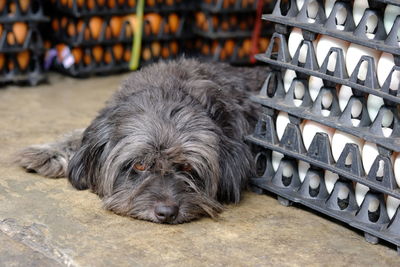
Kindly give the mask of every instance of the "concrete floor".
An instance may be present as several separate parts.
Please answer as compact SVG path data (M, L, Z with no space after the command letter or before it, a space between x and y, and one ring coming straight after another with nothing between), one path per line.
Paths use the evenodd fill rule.
M267 266L400 266L400 257L393 246L386 244L372 245L364 241L362 234L339 223L300 207L283 207L271 196L246 193L242 202L238 205L227 206L225 211L218 220L205 219L182 225L161 225L115 215L102 209L100 201L97 196L87 191L76 191L63 179L46 179L34 174L27 173L10 163L11 155L20 148L30 144L47 142L68 131L86 126L126 74L104 78L100 77L87 80L77 80L53 74L50 78L50 84L31 88L9 87L0 89L0 262L0 266L56 266L60 265L79 266Z

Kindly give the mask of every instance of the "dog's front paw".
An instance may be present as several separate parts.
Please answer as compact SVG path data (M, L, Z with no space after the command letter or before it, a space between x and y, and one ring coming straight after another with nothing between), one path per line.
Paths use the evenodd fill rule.
M66 173L68 162L67 156L59 151L53 148L49 145L34 145L26 148L17 153L15 161L20 166L28 171L37 173L44 176L54 178L60 177L64 177Z

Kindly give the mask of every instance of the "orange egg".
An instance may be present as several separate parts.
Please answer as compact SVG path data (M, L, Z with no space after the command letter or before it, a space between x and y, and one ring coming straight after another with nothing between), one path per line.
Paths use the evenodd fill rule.
M134 15L128 15L123 18L124 23L127 22L128 22L128 25L126 25L125 34L125 36L129 38L130 37L132 36L136 29L136 16Z
M242 47L241 46L238 50L237 56L239 57L237 58L243 58L245 55L244 51Z
M176 33L179 27L179 23L180 19L178 15L174 13L173 13L168 16L168 23L171 33Z
M117 44L113 46L112 49L114 56L114 58L118 61L122 58L124 50L123 46L121 45L123 44Z
M151 45L151 50L154 57L159 57L160 55L161 50L161 46L159 42L152 42Z
M87 3L86 4L89 10L92 9L96 6L95 0L87 0Z
M104 60L106 64L110 64L112 61L112 55L110 51L106 51L104 55Z
M76 28L74 23L70 22L67 27L67 32L70 37L71 35L71 37L76 35Z
M121 17L113 16L110 20L110 25L113 38L114 37L118 37L120 33L122 26L123 21L122 21Z
M84 24L83 20L80 19L76 25L76 29L78 34L80 34L82 32Z
M103 47L99 45L97 45L92 48L92 53L94 58L97 63L101 62L102 61L104 50L103 52Z
M218 28L219 20L217 16L213 16L212 19L212 27L213 29L217 29Z
M2 53L0 53L0 72L2 70L5 64L5 55Z
M127 0L127 3L129 7L135 7L136 5L136 0Z
M19 44L23 44L27 35L28 30L28 26L26 23L22 22L15 22L12 27L14 35L15 35L16 42Z
M65 28L68 22L68 18L66 17L62 17L61 20L61 28Z
M92 38L94 39L98 39L101 33L103 21L100 17L94 16L96 17L92 17L89 22L89 27L91 34Z
M203 44L201 48L201 53L204 55L209 55L210 51L210 48L208 44Z
M19 69L23 71L24 70L28 67L30 60L30 52L27 50L19 53L17 53L17 60L19 67Z
M249 55L251 51L252 43L250 39L245 39L242 44L242 46L243 50L246 55Z
M162 18L159 14L155 13L149 13L144 16L144 20L147 21L150 26L151 33L154 34L158 34L160 29ZM148 35L149 35L149 33L145 33Z
M83 61L85 65L90 65L92 60L90 55L91 54L86 51L83 58Z
M227 56L231 56L233 54L235 43L233 40L226 40L225 44L224 45L224 49L227 55Z
M108 40L112 38L111 28L108 26L107 28L106 26L105 33L105 38Z
M230 26L228 21L224 20L221 24L220 26L221 30L226 31L228 31Z
M173 55L177 55L178 51L178 43L176 41L172 41L170 44L170 50Z
M132 49L129 48L125 49L123 57L124 61L129 62L131 57L131 50Z
M3 11L4 8L6 4L6 0L0 0L0 12Z
M74 0L68 0L68 8L72 9L73 8L73 4Z
M146 61L150 60L152 56L150 48L146 47L144 49L143 47L142 54L142 58L145 62Z
M269 43L269 39L267 38L260 38L259 43L259 49L260 49L259 51L261 52L265 52L267 50Z
M74 58L75 64L79 64L81 62L83 53L81 48L77 47L78 48L73 48L71 52Z
M120 7L121 6L124 4L125 0L108 0L108 7L110 8L114 8L117 3Z
M11 71L14 69L14 61L9 60L7 66L8 64L8 70Z
M44 43L44 48L47 49L48 49L52 48L52 44L49 40L45 40Z
M58 31L59 29L59 23L58 19L53 19L51 22L52 29L55 31Z
M170 52L167 46L163 46L165 47L162 47L161 54L164 59L168 58L170 56Z
M30 0L19 0L20 7L23 12L26 12L27 11L30 4Z
M57 54L57 58L59 62L62 62L63 58L62 54L63 50L67 47L66 46L65 44L57 44L56 46Z
M156 3L156 1L154 0L146 0L146 5L149 6L154 6Z
M207 19L206 18L205 14L201 12L197 12L195 15L196 24L198 28L202 29L204 24L205 24Z
M0 25L0 38L2 35L3 30L3 26L1 23ZM0 1L1 1L2 0L0 0Z
M16 3L13 3L13 2L9 4L9 14L15 14L17 9ZM10 62L12 62L11 60Z

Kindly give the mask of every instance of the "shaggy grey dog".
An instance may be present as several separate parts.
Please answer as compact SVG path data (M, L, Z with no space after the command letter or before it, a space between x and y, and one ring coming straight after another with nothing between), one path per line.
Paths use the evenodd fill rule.
M241 197L241 192L253 170L253 158L250 148L244 143L244 138L253 128L258 117L259 107L248 99L250 94L260 89L268 71L265 67L260 68L236 68L225 64L207 63L182 58L176 61L157 63L132 73L86 130L74 132L63 139L54 143L29 147L20 152L17 157L18 164L29 171L33 171L48 177L60 177L67 176L71 184L78 190L89 189L101 197L105 208L118 214L160 223L184 223L203 216L216 217L222 210L221 203L238 202Z

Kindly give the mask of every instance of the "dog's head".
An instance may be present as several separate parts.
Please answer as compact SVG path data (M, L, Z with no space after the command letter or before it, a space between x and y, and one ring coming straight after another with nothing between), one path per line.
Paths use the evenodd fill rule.
M105 109L100 114L85 131L81 148L70 161L68 174L69 179L74 186L79 189L89 188L102 197L105 207L119 214L160 223L182 223L204 216L214 217L223 209L217 201L217 193L221 175L219 150L220 130L214 123L198 102L187 94L177 93L169 97L154 94L153 90L144 90L133 95L118 98Z

